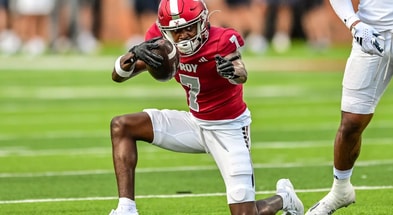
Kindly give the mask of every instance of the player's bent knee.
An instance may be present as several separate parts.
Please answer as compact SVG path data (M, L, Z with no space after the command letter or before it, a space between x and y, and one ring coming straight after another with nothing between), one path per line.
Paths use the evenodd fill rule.
M240 203L245 202L255 201L255 190L251 188L242 185L238 185L228 190L227 193L228 204Z
M111 120L110 129L111 127L111 132L113 135L117 134L121 132L124 126L123 121L121 116L117 116L115 117Z

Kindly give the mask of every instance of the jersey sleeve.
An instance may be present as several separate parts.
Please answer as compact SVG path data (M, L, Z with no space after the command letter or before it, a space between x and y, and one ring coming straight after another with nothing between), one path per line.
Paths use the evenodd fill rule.
M153 23L147 31L145 35L145 41L149 40L156 37L161 37L162 35L162 34L158 27L156 23Z
M236 31L233 29L229 28L224 31L223 32L217 45L217 52L222 56L226 56L234 52L240 48L244 46L244 41L241 35Z

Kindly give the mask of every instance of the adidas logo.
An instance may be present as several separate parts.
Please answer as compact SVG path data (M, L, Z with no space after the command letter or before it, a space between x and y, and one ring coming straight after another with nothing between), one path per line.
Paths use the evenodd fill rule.
M207 62L208 61L205 57L201 57L198 62L203 63L203 62Z

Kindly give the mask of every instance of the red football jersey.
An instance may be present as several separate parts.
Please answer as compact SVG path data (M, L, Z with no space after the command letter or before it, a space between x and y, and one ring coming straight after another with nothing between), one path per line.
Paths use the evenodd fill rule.
M181 84L185 91L187 98L187 102L191 112L196 118L204 120L223 120L234 119L243 113L247 109L246 104L243 99L243 84L236 85L231 83L226 79L222 77L217 73L216 64L214 56L218 54L224 57L233 52L244 45L244 41L238 32L230 28L210 27L208 40L206 42L198 52L190 56L181 56L178 72L175 76L176 81ZM147 32L145 36L146 40L163 35L155 23Z

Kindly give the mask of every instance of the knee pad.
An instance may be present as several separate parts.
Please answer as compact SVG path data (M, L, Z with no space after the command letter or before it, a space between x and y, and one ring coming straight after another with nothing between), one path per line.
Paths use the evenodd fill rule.
M227 190L227 198L228 204L240 203L245 202L255 201L255 191L253 188L244 186L245 185L239 185Z

